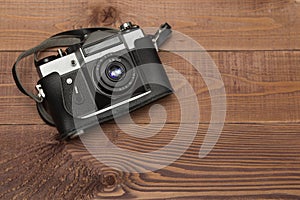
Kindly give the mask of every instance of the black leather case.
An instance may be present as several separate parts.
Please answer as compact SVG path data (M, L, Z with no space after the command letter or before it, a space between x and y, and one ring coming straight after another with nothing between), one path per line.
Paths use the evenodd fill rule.
M67 108L64 96L70 94L64 94L62 79L58 73L52 73L38 81L43 89L46 96L44 100L47 105L47 110L52 117L56 127L59 132L62 139L69 138L75 135L80 131L85 130L95 125L112 119L128 113L128 105L124 105L100 114L97 117L97 121L95 118L87 119L79 119L73 116L72 111ZM172 88L155 48L150 38L147 37L136 40L135 43L136 49L131 53L133 53L138 66L142 72L144 82L150 87L151 93L129 103L129 112L137 109L168 95L172 93Z

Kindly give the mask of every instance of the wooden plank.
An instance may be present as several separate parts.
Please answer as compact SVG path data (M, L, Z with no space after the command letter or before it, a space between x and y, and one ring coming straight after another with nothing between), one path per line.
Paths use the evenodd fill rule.
M299 69L300 57L300 5L298 0L225 1L193 0L182 1L178 0L152 1L151 2L124 0L59 1L55 0L37 2L32 0L5 1L0 0L0 155L0 199L107 199L230 199L300 199L300 141L299 137L300 125L300 73ZM211 102L208 89L202 77L185 61L172 53L160 53L163 62L177 70L187 79L196 92L201 115L199 124L187 123L184 141L192 136L190 127L198 125L197 134L189 148L173 163L155 172L141 173L132 173L117 171L105 165L94 158L79 139L66 142L55 141L57 134L56 128L45 125L38 115L33 102L18 91L12 80L11 71L12 64L20 52L33 46L55 33L66 30L84 27L106 26L117 27L124 21L132 21L143 27L156 27L167 20L175 30L183 32L194 39L207 49L221 73L225 86L227 97L227 113L225 126L217 143L207 157L199 159L199 150L206 136L211 115ZM131 135L112 122L101 125L104 132L113 144L120 148L139 153L145 153L157 150L170 143L174 139L180 123L180 107L174 95L158 101L167 111L167 121L163 125L160 116L154 119L157 126L163 126L160 132L152 137L141 139ZM140 127L134 129L138 133L146 133L143 128L151 121L147 114L150 106L132 113L132 118ZM33 88L38 79L34 67L23 67L21 77L27 88ZM135 157L130 158L126 168L135 169L134 163L140 163L142 168L153 167L157 161L144 156L140 161ZM177 79L173 72L168 71L176 91L183 90L185 84ZM85 141L90 138L95 145L104 139L93 139L91 133L84 135ZM175 155L185 142L181 141L172 151ZM26 59L23 66L32 66L32 60ZM125 121L123 126L131 128L131 124ZM186 95L184 102L189 103L190 96ZM154 114L159 115L161 111L157 109ZM153 125L148 131L155 132ZM165 159L163 153L158 159ZM125 159L116 155L116 159Z
M223 79L227 96L227 122L249 122L276 121L299 122L300 118L300 90L300 71L298 70L300 61L300 52L296 51L245 51L241 52L210 52L211 57L215 62L219 69ZM11 74L11 66L18 54L13 52L0 52L0 64L1 68L0 77L0 89L1 93L0 110L0 124L43 124L36 111L35 105L30 99L19 92L14 84ZM208 89L201 76L197 73L194 68L181 58L171 53L159 53L164 63L179 71L189 82L196 92L198 97L201 116L200 122L206 123L210 121L211 105ZM166 108L168 115L167 123L176 123L180 121L180 111L178 102L174 95L157 102ZM34 67L27 67L32 65L30 58L23 63L26 67L21 69L21 76L28 88L34 88L34 84L38 80ZM149 119L145 114L151 106L146 107L131 114L133 118L137 123L148 123ZM183 87L174 77L172 73L169 74L173 82L173 87L177 90ZM184 101L190 101L188 97Z
M179 0L165 0L167 1L154 0L149 3L138 1L125 0L121 2L116 0L109 1L99 0L85 1L86 0L73 1L60 1L54 0L41 2L20 0L18 1L0 1L0 8L1 12L0 17L0 50L22 50L30 48L55 33L71 29L84 27L107 26L117 27L123 22L128 21L132 21L144 27L156 27L160 24L166 21L170 23L174 29L183 32L197 41L208 50L249 50L300 49L300 24L299 20L300 12L300 5L298 1L292 0L269 0L253 1L249 0L245 1L234 0L230 1L222 0L215 1L205 0L200 1L196 0L181 1Z
M35 199L43 199L50 197L53 199L59 199L63 197L68 199L81 198L90 198L93 194L93 190L101 190L101 182L105 173L100 174L95 170L90 169L79 161L77 162L72 159L71 155L64 150L65 147L63 143L59 143L54 140L55 133L54 129L47 126L19 126L10 125L6 126L1 126L0 141L1 139L0 172L0 199L22 199L26 198Z
M300 143L299 136L300 127L298 123L265 123L263 124L226 124L218 142L210 154L203 159L197 158L200 146L206 133L207 125L200 125L197 136L191 146L179 159L169 166L155 172L140 174L134 174L118 172L105 166L91 156L79 140L74 140L67 143L58 143L54 141L55 132L53 128L41 125L0 125L0 140L1 144L0 165L0 199L24 198L37 199L47 197L51 199L64 198L70 199L79 198L85 199L110 197L116 199L125 198L180 198L206 198L215 199L236 198L243 199L248 198L263 199L267 198L296 199L300 197L300 160L299 156L300 150ZM155 150L170 142L170 137L177 129L177 125L168 123L159 135L143 140L131 137L122 133L114 124L106 124L102 128L112 142L122 148L140 152L144 149ZM152 161L143 164L151 165Z

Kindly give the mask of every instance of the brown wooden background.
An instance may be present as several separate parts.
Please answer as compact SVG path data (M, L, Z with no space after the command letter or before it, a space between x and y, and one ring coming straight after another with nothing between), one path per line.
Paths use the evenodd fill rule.
M88 199L92 198L133 199L184 199L188 198L213 199L262 199L300 199L300 22L300 1L296 0L185 0L154 0L150 1L124 0L120 1L110 0L89 1L85 0L71 1L59 0L26 1L22 0L0 0L0 178L0 199ZM141 174L124 173L112 170L93 159L78 139L68 143L59 143L54 140L57 130L44 124L38 115L33 102L18 91L15 86L11 74L12 64L20 52L34 46L54 33L75 28L101 26L117 27L124 21L132 21L143 27L157 26L167 20L175 29L184 33L196 40L208 51L220 70L225 85L227 96L227 112L226 123L219 141L211 153L205 159L198 159L199 148L207 129L210 117L210 101L207 89L201 77L192 75L193 69L185 61L171 53L160 53L163 63L170 63L186 77L197 92L201 114L201 121L196 139L184 155L173 164L156 172ZM172 96L160 101L168 110L168 119L164 129L158 136L145 141L126 136L111 122L104 125L104 129L112 141L120 147L140 151L151 149L155 150L168 143L177 129L179 121L178 105ZM22 77L27 87L32 87L37 79L30 58L23 63L27 68L22 68ZM141 125L148 123L148 106L132 114L135 122Z

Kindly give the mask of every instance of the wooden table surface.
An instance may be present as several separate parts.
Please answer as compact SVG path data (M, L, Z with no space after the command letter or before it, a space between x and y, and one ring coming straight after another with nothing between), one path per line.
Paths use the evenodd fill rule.
M185 0L153 0L148 2L129 0L118 1L112 0L83 0L73 1L43 0L38 2L30 0L0 0L0 176L0 199L100 199L104 198L121 199L189 199L300 199L300 34L300 0L294 0ZM201 114L198 132L194 141L187 151L176 161L169 166L154 172L144 173L128 173L117 171L105 166L93 158L78 139L70 142L59 143L55 141L56 129L45 124L39 117L33 102L18 91L12 78L11 67L19 53L36 45L54 33L76 28L102 26L118 27L121 23L131 21L143 27L155 27L167 21L177 30L189 36L201 44L208 52L218 67L225 85L227 100L227 109L225 125L218 142L208 156L202 159L198 158L199 147L207 130L211 113L211 105L208 90L201 77L193 75L193 70L187 62L172 53L160 53L163 63L170 63L187 78L197 93ZM120 131L113 122L106 123L103 127L110 139L120 147L138 151L150 149L155 150L168 143L179 125L180 113L173 96L159 101L167 110L168 118L163 131L156 137L143 140L128 136ZM38 79L30 58L22 64L22 79L28 88L33 87ZM133 113L132 117L137 124L144 125L149 123L148 106Z

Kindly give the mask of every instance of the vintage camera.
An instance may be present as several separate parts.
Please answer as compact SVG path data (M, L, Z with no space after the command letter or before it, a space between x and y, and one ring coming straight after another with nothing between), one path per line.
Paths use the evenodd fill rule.
M157 52L158 48L171 34L171 28L167 23L161 26L155 35L146 35L143 30L136 25L128 22L120 26L120 30L111 30L113 29L88 31L83 35L81 43L69 46L66 50L59 49L57 55L49 56L35 62L40 78L37 87L39 92L39 96L43 98L43 106L50 115L62 138L72 138L82 133L88 128L96 124L118 117L143 106L172 93L172 88ZM70 31L60 35L71 35L75 33Z

